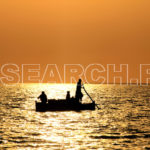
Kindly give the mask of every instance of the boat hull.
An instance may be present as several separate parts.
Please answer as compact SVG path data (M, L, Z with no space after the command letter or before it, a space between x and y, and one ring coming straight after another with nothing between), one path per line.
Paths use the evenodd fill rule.
M45 111L73 111L88 110L95 110L95 102L91 103L83 103L75 102L64 100L48 100L48 103L44 103L46 104L39 102L36 101L35 103L36 107L36 111L42 112Z

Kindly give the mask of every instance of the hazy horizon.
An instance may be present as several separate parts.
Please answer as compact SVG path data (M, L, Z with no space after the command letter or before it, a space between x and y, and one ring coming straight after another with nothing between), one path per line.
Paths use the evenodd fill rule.
M116 0L111 1L107 0L104 1L100 0L91 1L87 0L78 1L74 0L70 1L66 0L51 1L47 0L43 1L25 0L27 1L14 0L12 1L7 0L3 1L0 1L0 33L0 65L8 63L12 63L20 65L23 64L39 64L43 65L48 64L56 64L61 68L61 64L80 64L84 66L93 63L97 63L105 65L108 64L129 64L130 68L130 73L132 78L138 78L139 64L150 64L149 58L150 52L150 19L149 21L150 12L149 8L150 4L149 0L140 1L142 0L133 1L129 0L124 1Z

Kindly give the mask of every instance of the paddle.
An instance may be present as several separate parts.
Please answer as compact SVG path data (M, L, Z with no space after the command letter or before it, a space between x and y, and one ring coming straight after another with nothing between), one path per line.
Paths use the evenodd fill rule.
M85 88L83 84L82 87L87 95L91 100L93 102L95 102L92 98L88 93ZM95 104L98 109L100 109L97 104Z

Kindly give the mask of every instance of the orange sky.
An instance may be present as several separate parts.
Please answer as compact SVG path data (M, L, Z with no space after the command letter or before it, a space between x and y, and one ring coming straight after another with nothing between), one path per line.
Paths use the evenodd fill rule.
M54 63L59 65L67 63L76 63L85 65L93 63L108 64L112 63L115 64L121 64L125 63L130 65L132 71L141 64L149 64L150 62L149 58L150 52L150 0L43 0L45 1L37 0L1 0L0 3L0 64L11 63L21 64L26 63L50 64ZM131 72L134 74L135 71Z

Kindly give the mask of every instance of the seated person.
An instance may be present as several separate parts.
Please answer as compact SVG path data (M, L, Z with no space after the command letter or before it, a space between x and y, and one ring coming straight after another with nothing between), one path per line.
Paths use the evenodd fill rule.
M70 100L70 91L67 91L66 100Z
M38 98L39 99L40 99L42 103L46 104L47 102L47 96L43 90L41 94Z

